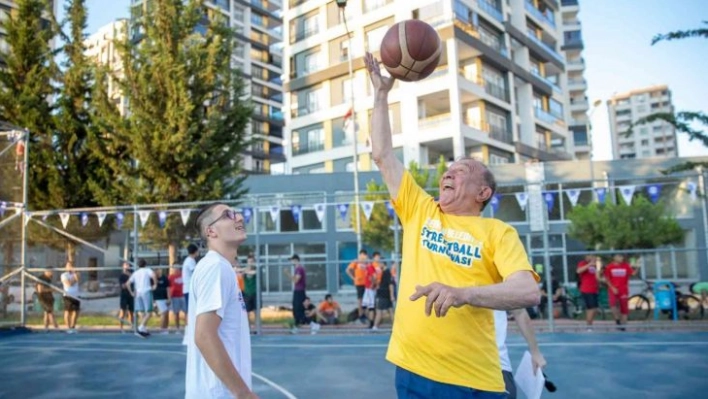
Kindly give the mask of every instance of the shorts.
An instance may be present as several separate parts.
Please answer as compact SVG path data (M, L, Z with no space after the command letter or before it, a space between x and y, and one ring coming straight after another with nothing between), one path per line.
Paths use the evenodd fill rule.
M581 293L582 296L587 310L589 310L598 308L599 301L598 299L599 295L596 293Z
M244 296L244 300L247 312L255 311L256 307L256 296L254 295L247 295L249 296Z
M171 300L171 310L176 314L177 314L181 311L186 313L186 302L185 297L173 297Z
M408 371L400 367L396 367L395 376L395 385L398 399L431 398L460 399L474 398L479 399L505 399L507 394L504 392L491 392L478 390L473 388L444 383L432 380Z
M365 291L362 300L362 308L375 309L376 291L372 289L365 289Z
M517 392L514 377L511 371L502 370L503 377L507 394L506 399L517 399Z
M322 324L331 325L337 325L339 322L338 318L333 314L323 314L322 317Z
M121 294L120 297L120 309L124 311L133 312L134 310L134 302L132 296L129 295L131 294Z
M41 306L43 311L48 313L52 313L54 309L54 297L52 292L43 292L38 294L38 301Z
M146 292L136 293L135 298L135 311L140 312L153 312L152 295L151 291Z
M387 310L392 308L393 306L392 302L389 297L380 296L376 296L376 309L379 310Z
M77 313L80 309L80 301L77 299L72 297L64 296L63 298L65 311L77 311Z
M610 291L608 293L609 305L611 307L616 307L618 306L622 315L629 315L628 298L628 293L619 292L619 294L615 294Z
M169 307L168 309L167 300L165 299L161 299L159 300L155 300L155 302L157 306L157 308L160 314L162 314L168 311Z
M356 285L357 299L361 300L363 298L365 290L365 286L361 285Z

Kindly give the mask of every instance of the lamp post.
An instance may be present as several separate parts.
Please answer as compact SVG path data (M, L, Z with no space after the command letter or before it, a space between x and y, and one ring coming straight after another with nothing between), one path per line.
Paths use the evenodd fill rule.
M588 138L589 149L589 153L588 157L591 176L591 189L594 188L595 179L594 174L594 168L592 160L594 147L592 140L592 127L591 118L602 102L601 100L597 100L593 102L592 107L587 115L586 120L586 134Z
M359 190L358 169L358 152L357 143L356 120L356 113L354 105L354 81L352 51L352 35L348 27L345 13L345 9L347 4L347 0L335 0L340 10L342 19L344 23L347 35L348 47L348 62L350 90L350 102L353 149L353 165L354 187L355 196L354 200L355 206L356 237L357 241L357 252L362 250L361 227Z

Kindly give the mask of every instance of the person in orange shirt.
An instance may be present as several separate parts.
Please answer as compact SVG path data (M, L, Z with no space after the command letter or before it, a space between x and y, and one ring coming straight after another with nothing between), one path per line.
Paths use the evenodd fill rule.
M377 251L372 254L373 262L372 260L372 264L375 268L376 272L377 287L380 284L383 270L384 270L384 263L385 262L381 261L381 257L380 253Z
M322 324L327 324L334 325L338 324L341 313L341 308L339 304L333 300L332 294L326 294L325 298L319 305L317 311L317 315L318 321Z
M356 288L357 294L358 315L359 319L362 323L366 323L366 320L362 306L362 299L364 295L366 282L367 273L366 271L369 264L368 252L363 248L359 253L358 259L350 263L346 270L347 275L352 279Z

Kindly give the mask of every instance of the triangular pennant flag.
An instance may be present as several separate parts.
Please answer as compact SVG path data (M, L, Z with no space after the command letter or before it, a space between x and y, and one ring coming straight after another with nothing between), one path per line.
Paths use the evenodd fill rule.
M661 185L659 184L652 184L647 187L647 192L650 198L651 202L655 204L658 200L660 195L661 189Z
M604 204L605 203L606 195L607 191L606 188L596 188L595 190L598 200L598 201L600 204Z
M349 206L349 204L348 204L342 203L344 204L339 204L338 203L337 208L343 221L346 221L346 216Z
M367 221L368 220L369 220L371 216L375 202L371 201L363 201L360 203Z
M15 210L15 214L20 214L22 212L22 208L18 207L17 207L13 210Z
M292 205L291 208L291 212L294 220L296 224L299 224L299 219L301 214L302 206L300 205Z
M144 211L139 211L138 213L141 225L141 227L144 227L148 220L151 212L148 210L142 210Z
M107 212L96 212L97 220L98 218L98 223L99 227L101 227L107 215Z
M246 207L242 209L242 214L244 218L244 222L247 224L249 224L251 219L252 219L253 213L253 208L247 207Z
M186 226L188 222L190 216L191 210L189 209L181 209L180 212L181 220L183 224L183 226Z
M314 205L314 209L319 222L321 223L323 219L325 212L326 208L325 204L319 203Z
M49 215L48 214L44 214L42 217L42 221L46 221Z
M68 213L59 213L60 218L63 228L66 228L70 217L70 214Z
M520 207L522 211L525 211L528 201L528 194L525 192L521 192L519 193L515 193L515 196Z
M548 211L549 215L552 212L554 205L555 198L553 193L551 192L544 192L543 195L544 200L547 206Z
M694 202L697 198L697 184L694 182L687 182L687 187L691 198Z
M580 190L578 189L570 189L565 191L568 198L573 208L576 206L580 195Z
M390 201L386 201L385 203L389 216L393 218L394 217L394 213L395 211L393 206L391 202Z
M280 210L280 207L278 206L272 206L269 208L269 212L273 223L277 223Z
M121 229L124 221L124 215L122 212L118 212L116 215L116 224L118 229Z
M627 205L630 205L635 191L635 186L633 185L626 185L624 186L619 186L618 189L619 189L622 196L622 197Z
M24 219L25 226L27 225L32 217L32 216L29 212L25 213L25 221Z
M87 225L88 221L88 214L85 212L81 212L80 215L80 220L82 227L85 227Z
M7 205L6 202L0 202L0 217L2 217L4 216Z
M500 205L501 195L499 194L494 194L491 199L490 202L491 207L494 214L496 214L498 211Z
M165 211L160 211L158 214L158 220L160 228L164 228L167 217L167 212Z

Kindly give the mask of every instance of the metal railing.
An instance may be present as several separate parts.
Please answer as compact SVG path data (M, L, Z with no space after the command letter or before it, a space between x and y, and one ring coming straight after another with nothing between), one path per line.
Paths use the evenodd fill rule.
M545 49L546 50L551 54L553 58L562 63L564 62L564 58L550 45L537 38L536 35L531 33L532 32L527 32L527 36L534 42Z
M488 0L477 0L477 3L481 10L485 12L493 17L499 21L503 23L504 20L502 12L494 3Z
M526 0L525 4L526 10L530 13L537 19L545 23L551 27L555 30L556 26L555 21L550 17L536 8L533 4Z

